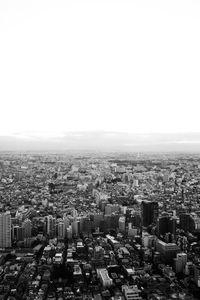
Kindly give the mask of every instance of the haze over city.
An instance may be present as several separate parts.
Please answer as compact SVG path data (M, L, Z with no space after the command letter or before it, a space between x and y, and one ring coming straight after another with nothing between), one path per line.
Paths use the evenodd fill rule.
M16 149L44 149L45 145L52 149L62 148L96 148L109 148L132 149L130 145L137 145L138 149L158 149L181 150L183 145L192 150L199 150L199 136L200 128L198 104L200 93L199 85L200 79L200 42L199 38L200 18L200 2L194 1L96 1L1 1L0 6L0 83L1 114L0 123L1 149L11 150Z
M0 0L0 195L0 300L186 300L199 300L200 290L200 124L199 120L200 78L200 1L196 0Z

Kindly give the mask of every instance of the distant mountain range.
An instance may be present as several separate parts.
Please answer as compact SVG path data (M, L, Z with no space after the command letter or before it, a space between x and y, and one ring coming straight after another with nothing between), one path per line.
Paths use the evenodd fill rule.
M0 151L27 151L25 150L34 151L46 151L83 150L118 151L156 151L169 152L173 151L184 152L200 152L200 133L186 133L160 134L136 134L124 132L88 131L86 132L68 132L56 135L57 134L44 134L27 132L17 133L7 136L0 136Z

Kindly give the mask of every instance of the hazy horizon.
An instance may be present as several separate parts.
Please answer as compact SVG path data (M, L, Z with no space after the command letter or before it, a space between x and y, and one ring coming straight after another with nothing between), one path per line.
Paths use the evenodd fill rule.
M75 150L108 151L133 152L137 151L169 152L200 152L200 133L184 133L162 134L158 133L146 134L136 134L124 132L92 131L80 131L78 132L64 132L59 135L51 135L49 132L47 133L40 134L28 132L14 134L10 136L0 136L0 151L55 151Z
M29 0L1 0L0 5L0 97L1 101L0 136L0 148L54 148L75 147L128 148L162 148L167 147L171 149L179 148L183 145L187 148L199 148L199 137L190 138L189 133L198 135L200 131L199 113L200 85L200 41L199 37L200 19L200 2L195 0L170 0L166 1L128 0L81 0L37 0L33 1ZM108 138L102 135L97 138L87 132L100 132L117 133L117 137ZM78 133L79 137L70 136L70 132ZM175 141L174 136L185 135ZM158 140L154 134L163 135ZM80 131L85 137L80 137Z

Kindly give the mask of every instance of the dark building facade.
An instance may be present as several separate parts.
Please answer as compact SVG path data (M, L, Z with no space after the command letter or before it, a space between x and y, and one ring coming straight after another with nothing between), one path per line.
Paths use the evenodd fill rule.
M147 226L154 224L154 226L157 222L158 216L158 202L152 201L143 201L142 204L142 225L145 227L149 227Z

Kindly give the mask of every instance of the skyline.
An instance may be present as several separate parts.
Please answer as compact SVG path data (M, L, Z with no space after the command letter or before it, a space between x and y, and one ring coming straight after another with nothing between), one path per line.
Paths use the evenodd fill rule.
M51 132L45 133L34 133L30 132L16 133L11 136L0 136L0 151L69 151L102 151L108 152L112 151L127 152L192 152L200 153L200 133L190 133L192 132L184 133L162 134L158 133L148 134L137 134L125 132L92 131L78 131L76 132L64 132L59 134L52 134Z
M197 300L200 294L200 124L199 120L200 78L200 1L195 0L5 0L0 0L0 205L0 299L33 300L67 299L76 300L176 300Z
M200 132L199 114L200 50L200 42L198 38L198 28L200 28L200 3L196 1L138 1L118 1L114 3L110 1L24 1L0 1L0 36L2 43L0 50L0 95L1 103L0 136L13 136L13 134L26 132L60 136L65 132L90 131L127 132L135 134L156 133L169 134L189 132Z

